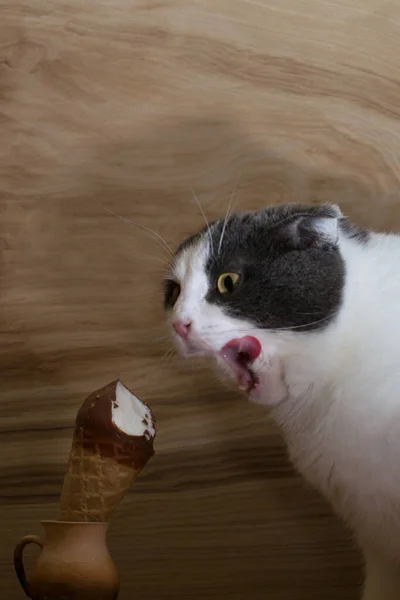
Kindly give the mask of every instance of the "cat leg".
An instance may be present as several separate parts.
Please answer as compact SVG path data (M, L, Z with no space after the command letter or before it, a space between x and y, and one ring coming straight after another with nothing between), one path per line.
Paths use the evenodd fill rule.
M400 565L391 563L386 559L377 553L371 552L366 552L366 578L365 582L363 600L400 600Z

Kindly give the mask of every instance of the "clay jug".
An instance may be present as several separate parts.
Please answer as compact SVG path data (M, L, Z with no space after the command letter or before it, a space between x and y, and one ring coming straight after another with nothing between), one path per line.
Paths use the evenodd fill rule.
M17 575L21 585L27 596L33 600L114 600L118 597L119 587L118 574L107 547L106 539L108 523L80 523L56 521L42 521L45 534L43 540L36 536L26 536L17 545L14 552L14 563ZM23 563L23 553L26 546L31 543L39 545L41 549L31 580L27 579Z

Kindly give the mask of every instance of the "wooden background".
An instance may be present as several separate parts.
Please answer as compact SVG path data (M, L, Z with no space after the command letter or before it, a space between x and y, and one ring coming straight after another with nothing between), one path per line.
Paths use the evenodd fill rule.
M1 499L0 600L22 599L11 564L12 547L23 534L41 532L40 520L57 517L57 507L76 411L87 394L118 377L153 407L158 422L157 453L111 523L109 541L122 581L121 599L355 600L359 597L360 563L346 530L331 514L327 505L295 475L288 463L280 436L264 412L222 388L203 364L184 364L169 354L163 325L161 281L167 255L146 233L106 212L106 208L156 230L173 246L203 223L189 189L194 189L210 219L224 214L232 191L238 208L253 208L284 201L338 201L345 212L365 226L399 229L400 118L400 2L373 0L89 0L0 0L0 195L1 201L0 326L0 493ZM27 561L32 566L36 554L32 550Z

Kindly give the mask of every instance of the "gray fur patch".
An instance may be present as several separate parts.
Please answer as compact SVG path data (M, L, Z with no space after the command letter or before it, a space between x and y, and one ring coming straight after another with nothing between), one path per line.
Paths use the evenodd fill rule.
M261 211L231 214L226 224L221 244L221 236L224 226L223 218L210 224L215 252L210 254L206 266L206 270L210 285L207 300L220 306L225 313L233 317L250 321L260 328L311 331L323 328L334 318L340 308L345 280L345 266L334 233L339 228L345 235L362 243L367 243L369 233L356 227L343 217L337 207L329 205L315 206L289 204L280 206L269 207ZM240 284L231 295L221 296L217 288L217 281L221 273L237 272L240 276ZM187 245L208 234L206 229L185 241L178 249L178 255Z

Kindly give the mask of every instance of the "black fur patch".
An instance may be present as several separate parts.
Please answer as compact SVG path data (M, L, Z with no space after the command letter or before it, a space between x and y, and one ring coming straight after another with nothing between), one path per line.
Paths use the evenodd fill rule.
M197 243L197 242L203 235L205 230L196 233L187 238L180 244L175 252L175 258L178 258L181 253L188 248L193 245Z
M206 267L210 285L207 300L220 306L227 315L253 322L260 328L310 331L323 328L334 318L340 308L345 280L345 266L335 239L324 235L324 227L317 228L322 219L334 219L345 235L363 243L368 241L368 233L354 226L337 212L336 208L329 205L313 206L291 204L267 208L253 213L234 213L227 221L221 245L218 252L224 222L223 218L211 224L211 233L215 251L209 257ZM217 281L220 274L234 272L240 275L241 283L231 295L223 296L218 292ZM208 235L206 229L185 241L184 245L197 241L199 235Z

